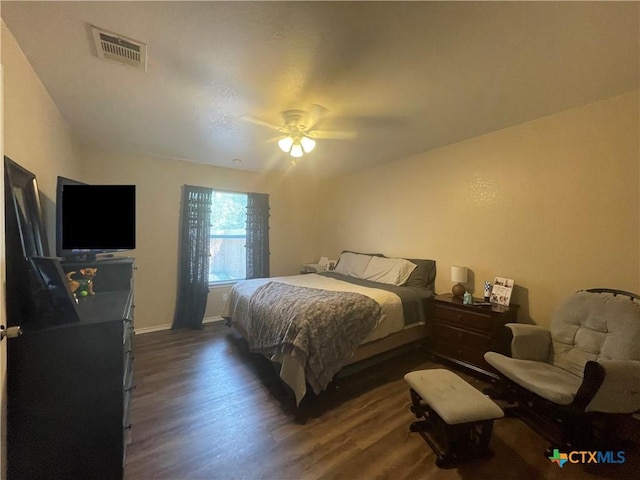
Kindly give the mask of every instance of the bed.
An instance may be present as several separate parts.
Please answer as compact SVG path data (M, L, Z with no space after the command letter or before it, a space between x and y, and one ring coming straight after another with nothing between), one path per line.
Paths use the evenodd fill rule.
M308 384L317 395L325 389L333 377L345 366L425 338L428 330L424 326L430 315L430 300L433 296L435 276L435 260L389 258L379 254L366 254L345 251L341 254L334 271L239 281L232 287L222 314L228 325L233 326L246 340L251 351L262 354L277 364L281 379L292 389L298 405L306 393Z

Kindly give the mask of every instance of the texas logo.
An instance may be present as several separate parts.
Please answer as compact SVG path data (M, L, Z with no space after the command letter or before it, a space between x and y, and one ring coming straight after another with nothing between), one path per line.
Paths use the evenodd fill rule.
M568 460L568 455L565 453L560 453L558 449L554 449L553 451L553 455L549 457L548 457L551 461L555 463L556 463L561 469L564 465Z

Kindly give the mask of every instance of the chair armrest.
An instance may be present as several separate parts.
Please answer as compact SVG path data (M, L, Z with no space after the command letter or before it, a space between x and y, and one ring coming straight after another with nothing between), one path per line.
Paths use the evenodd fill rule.
M632 413L640 410L640 361L634 360L609 360L601 359L597 361L604 370L604 378L602 384L586 407L586 411L594 411L610 413Z
M535 325L512 323L507 323L505 326L510 330L512 337L510 344L511 357L519 359L548 362L552 343L551 340L551 334L548 329Z
M599 363L595 361L587 361L584 368L582 382L575 395L572 405L581 411L585 411L587 406L592 400L600 388L605 378L605 368Z

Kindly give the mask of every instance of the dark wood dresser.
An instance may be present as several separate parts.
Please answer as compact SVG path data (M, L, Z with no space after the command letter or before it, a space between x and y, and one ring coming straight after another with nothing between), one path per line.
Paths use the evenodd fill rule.
M488 351L496 351L500 352L503 348L499 341L498 336L500 329L507 323L517 323L517 304L504 307L498 305L486 306L464 305L461 300L449 295L436 295L434 305L435 313L433 322L430 326L429 347L431 354L456 366L463 367L472 373L476 373L493 378L497 378L495 371L484 359L484 353Z
M94 281L95 295L79 299L77 306L80 321L24 331L22 337L11 342L8 369L8 448L7 475L9 479L122 479L125 449L130 429L129 409L133 387L133 280L134 262L132 258L122 257L87 263L62 263L66 272L88 266L99 268Z

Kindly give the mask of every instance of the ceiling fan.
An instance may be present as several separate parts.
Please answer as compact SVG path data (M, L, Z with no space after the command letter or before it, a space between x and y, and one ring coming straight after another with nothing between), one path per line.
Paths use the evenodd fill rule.
M293 158L291 163L295 165L296 159L301 157L306 153L310 153L315 147L316 143L315 139L353 139L357 137L357 132L345 131L319 130L315 128L326 109L316 104L314 109L310 112L295 109L282 112L283 121L283 125L276 125L252 116L244 115L241 118L246 121L278 131L281 135L278 141L279 148L284 152L290 154Z

